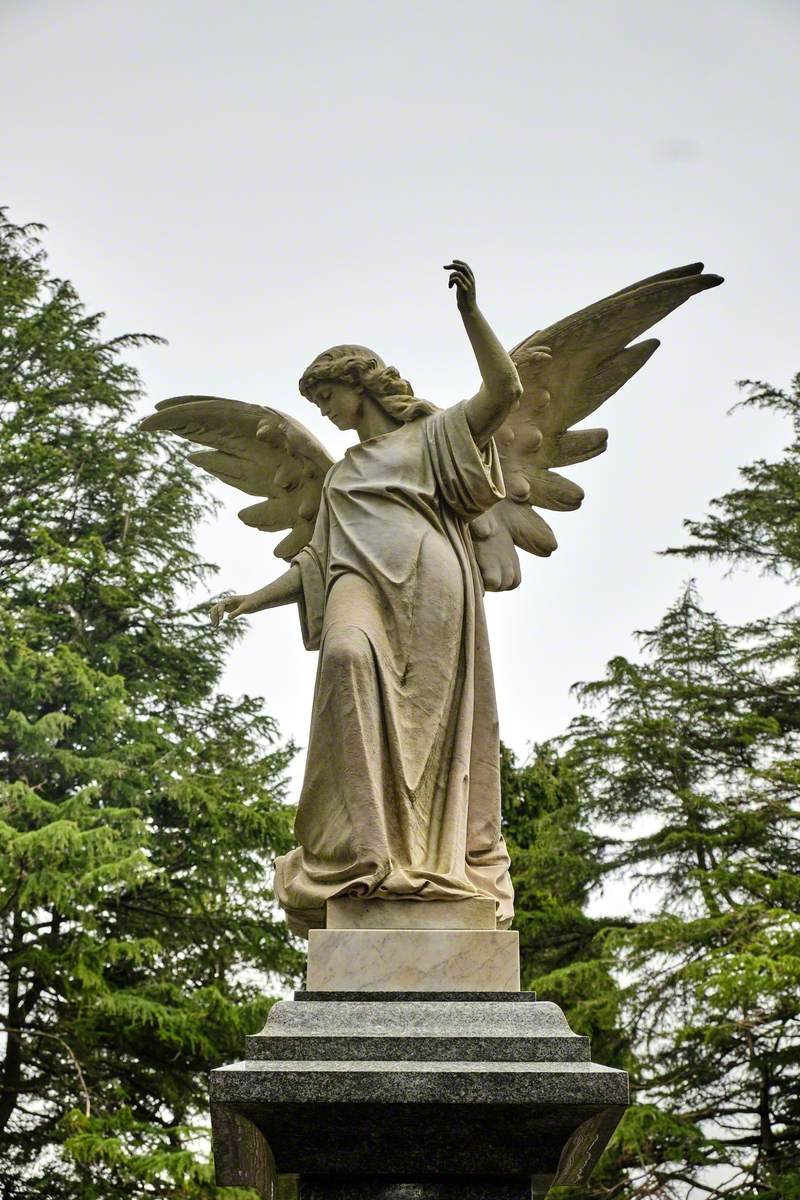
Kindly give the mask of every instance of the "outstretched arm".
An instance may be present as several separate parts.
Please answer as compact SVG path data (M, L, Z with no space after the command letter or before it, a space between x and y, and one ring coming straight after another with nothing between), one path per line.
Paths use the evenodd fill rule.
M461 260L455 259L443 269L450 270L449 287L456 286L458 307L481 373L483 385L477 394L466 402L465 411L470 428L477 445L482 448L487 445L492 436L518 404L523 391L515 366L477 306L474 274L470 267Z
M212 624L218 625L226 613L230 619L241 615L296 602L301 598L302 592L300 569L294 562L287 571L276 579L255 592L244 595L234 595L213 605L210 615Z

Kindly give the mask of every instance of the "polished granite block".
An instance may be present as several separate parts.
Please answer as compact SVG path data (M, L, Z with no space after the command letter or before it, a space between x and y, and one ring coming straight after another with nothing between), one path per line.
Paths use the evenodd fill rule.
M298 990L294 992L293 1000L303 1002L359 1001L382 1002L396 1001L403 1002L448 1002L453 1001L475 1003L499 1002L508 1003L536 1003L536 993L532 991L515 992L493 991L431 991L410 993L406 991L378 991L366 994L360 991L339 990L325 991Z
M590 1063L588 1040L573 1033L557 1005L533 1001L510 1003L510 994L500 993L503 999L477 1000L465 993L453 1000L367 998L277 1002L262 1032L247 1040L248 1060L211 1072L211 1097L218 1184L256 1187L264 1197L277 1200L278 1178L299 1177L299 1200L467 1200L524 1200L544 1194L551 1183L582 1184L628 1103L627 1074Z
M376 1105L410 1104L417 1105L530 1105L535 1106L611 1104L627 1103L627 1083L624 1073L589 1062L534 1062L423 1060L272 1060L244 1060L213 1071L215 1098L243 1105L259 1102L289 1105L309 1103Z
M535 1062L590 1061L589 1039L572 1033L561 1010L552 1003L528 1004L519 1013L505 1001L476 1004L466 1000L435 1004L425 1001L371 1000L362 994L358 1001L308 1006L286 1001L274 1005L263 1032L246 1039L246 1057L253 1060L315 1060L524 1061Z
M311 991L398 991L410 993L429 990L462 992L477 991L497 991L518 992L520 986L518 933L508 931L432 929L311 929L309 936L307 983Z
M536 1194L529 1179L499 1181L490 1177L455 1176L448 1179L408 1181L375 1177L358 1180L351 1179L319 1178L309 1176L299 1179L296 1193L298 1200L529 1200Z

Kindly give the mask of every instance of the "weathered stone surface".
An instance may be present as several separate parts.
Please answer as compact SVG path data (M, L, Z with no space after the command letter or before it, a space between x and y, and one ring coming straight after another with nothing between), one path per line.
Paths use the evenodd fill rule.
M301 1176L301 1197L324 1200L364 1196L364 1200L442 1200L473 1195L484 1200L517 1200L543 1194L552 1181L581 1184L597 1158L627 1103L627 1075L589 1062L587 1039L574 1035L557 1005L539 1002L477 1001L464 994L455 1000L365 998L312 1003L280 1002L272 1008L264 1031L248 1040L248 1059L211 1073L211 1092L215 1113L225 1112L227 1125L215 1120L215 1145L231 1134L230 1112L235 1115L239 1140L251 1148L261 1138L272 1156L261 1151L256 1157L276 1174ZM247 1177L237 1156L220 1145L218 1181L222 1185ZM467 1190L470 1178L479 1177L483 1193Z
M532 1192L531 1181L527 1179L502 1181L488 1177L453 1177L448 1179L420 1181L403 1181L387 1180L378 1176L359 1180L314 1178L309 1176L299 1181L298 1200L531 1200Z
M479 897L457 900L443 900L435 901L367 899L345 897L328 900L326 907L326 929L479 929L494 930L496 926L496 905L493 899Z
M215 1099L245 1104L255 1101L271 1103L378 1104L406 1103L410 1104L577 1105L626 1104L628 1095L625 1073L588 1062L523 1062L355 1060L246 1060L212 1071Z
M278 1001L270 1010L263 1033L328 1033L361 1035L399 1032L475 1036L536 1034L557 1037L576 1038L560 1008L551 1002L535 1002L533 993L519 993L516 998L529 997L532 1003L515 1005L506 1002L515 998L511 993L492 993L489 1001L475 1000L470 993L454 993L447 1001L435 1000L422 993L400 999L354 992L348 1001L332 1000L311 1005L299 1005L294 1001Z
M231 1106L215 1101L212 1094L210 1107L211 1113L216 1176L226 1180L227 1186L253 1188L261 1195L271 1200L277 1189L278 1175L270 1146L257 1126Z
M468 1001L438 1002L361 1001L307 1006L281 1001L271 1009L265 1029L246 1040L248 1059L340 1060L501 1061L589 1061L589 1039L572 1033L561 1010L552 1003L527 1004L521 1011L501 1002L478 1004Z
M310 933L307 977L309 990L404 991L450 990L455 991L490 990L518 992L520 984L518 935L514 932L487 930L400 930L358 930L312 929Z
M486 991L471 991L466 993L459 991L429 991L410 994L406 991L388 991L374 992L367 995L360 991L343 990L317 991L298 990L294 992L294 1000L304 1002L351 1002L368 1000L381 1003L393 1001L434 1002L459 1001L479 1003L490 1002L517 1003L536 1003L536 993L532 991L514 992Z
M505 590L521 580L517 547L547 555L557 547L553 532L532 508L572 509L580 505L583 489L549 468L592 458L606 449L606 431L571 428L640 368L659 344L654 340L631 342L691 296L723 282L696 264L663 272L619 291L526 338L507 355L477 306L474 274L460 259L446 268L482 376L475 395L445 410L417 397L402 375L364 345L342 344L319 353L302 375L299 390L342 430L353 430L359 439L337 463L296 417L272 409L209 396L173 397L143 423L147 430L168 430L212 450L193 454L191 461L260 500L240 512L245 524L270 530L292 529L275 550L292 564L282 576L249 594L228 595L212 607L212 621L297 603L305 646L319 653L305 772L296 825L303 844L276 861L274 891L295 931L325 925L325 902L345 891L403 899L426 906L476 892L495 901L502 926L512 921L513 895L501 822L498 724L482 590Z

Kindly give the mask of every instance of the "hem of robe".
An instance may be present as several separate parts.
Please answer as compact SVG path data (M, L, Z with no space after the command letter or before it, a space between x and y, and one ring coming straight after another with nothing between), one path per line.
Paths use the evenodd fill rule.
M337 898L381 899L406 902L431 903L479 898L492 900L495 904L497 930L509 929L514 915L513 898L507 864L484 864L482 868L468 863L467 868L474 882L427 872L422 869L397 867L390 863L382 865L377 872L357 874L345 881L341 879L313 880L305 868L303 847L298 848L276 859L275 868L274 893L285 913L290 931L307 938L310 928L326 928L326 901ZM293 904L288 896L290 891L302 890L304 896L317 902L309 906ZM508 894L490 885L488 876L494 882L498 877L497 866L502 866L499 877L509 884ZM285 879L286 863L291 870L293 888L287 889ZM480 876L486 871L486 886L482 888ZM302 878L301 890L295 884L299 873Z
M389 862L376 863L375 859L347 864L327 863L320 868L307 861L302 845L276 861L275 894L293 931L306 936L308 928L325 927L325 901L339 896L356 896L424 902L482 897L495 901L498 928L508 928L513 917L513 890L508 872L509 860L502 838L480 862L470 861L471 847L467 846L464 873L447 874ZM439 484L446 505L466 522L505 496L502 472L493 438L482 451L475 442L462 403L437 414L440 419L425 424L433 461L451 459L464 465L452 476ZM304 644L307 650L320 650L327 596L331 580L330 564L324 563L311 543L294 556L301 575L301 596L298 605ZM476 598L480 596L480 577L475 571Z

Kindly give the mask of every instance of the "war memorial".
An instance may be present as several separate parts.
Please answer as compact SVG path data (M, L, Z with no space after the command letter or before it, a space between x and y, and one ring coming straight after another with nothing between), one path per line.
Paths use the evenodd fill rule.
M297 419L272 408L209 396L179 396L160 403L144 428L171 432L200 445L191 461L256 499L239 514L247 526L287 532L275 553L289 564L283 574L254 593L228 596L211 610L213 623L284 604L297 604L304 646L319 654L306 766L295 824L297 847L276 862L274 890L291 930L308 940L306 988L272 1007L265 1029L247 1039L243 1060L211 1072L210 1093L217 1181L275 1197L291 1175L301 1200L530 1200L557 1185L585 1182L629 1101L627 1074L591 1061L588 1039L573 1033L559 1007L520 989L519 950L500 801L499 731L482 594L520 585L519 550L546 557L557 545L539 510L578 509L584 491L555 470L590 459L606 450L607 431L580 425L647 362L659 342L635 339L691 297L722 282L695 263L645 278L525 339L509 354L478 309L474 274L456 259L446 267L482 382L473 397L444 410L418 397L397 370L361 344L339 344L317 356L300 379L300 393L342 430L353 430L359 439L337 463Z

